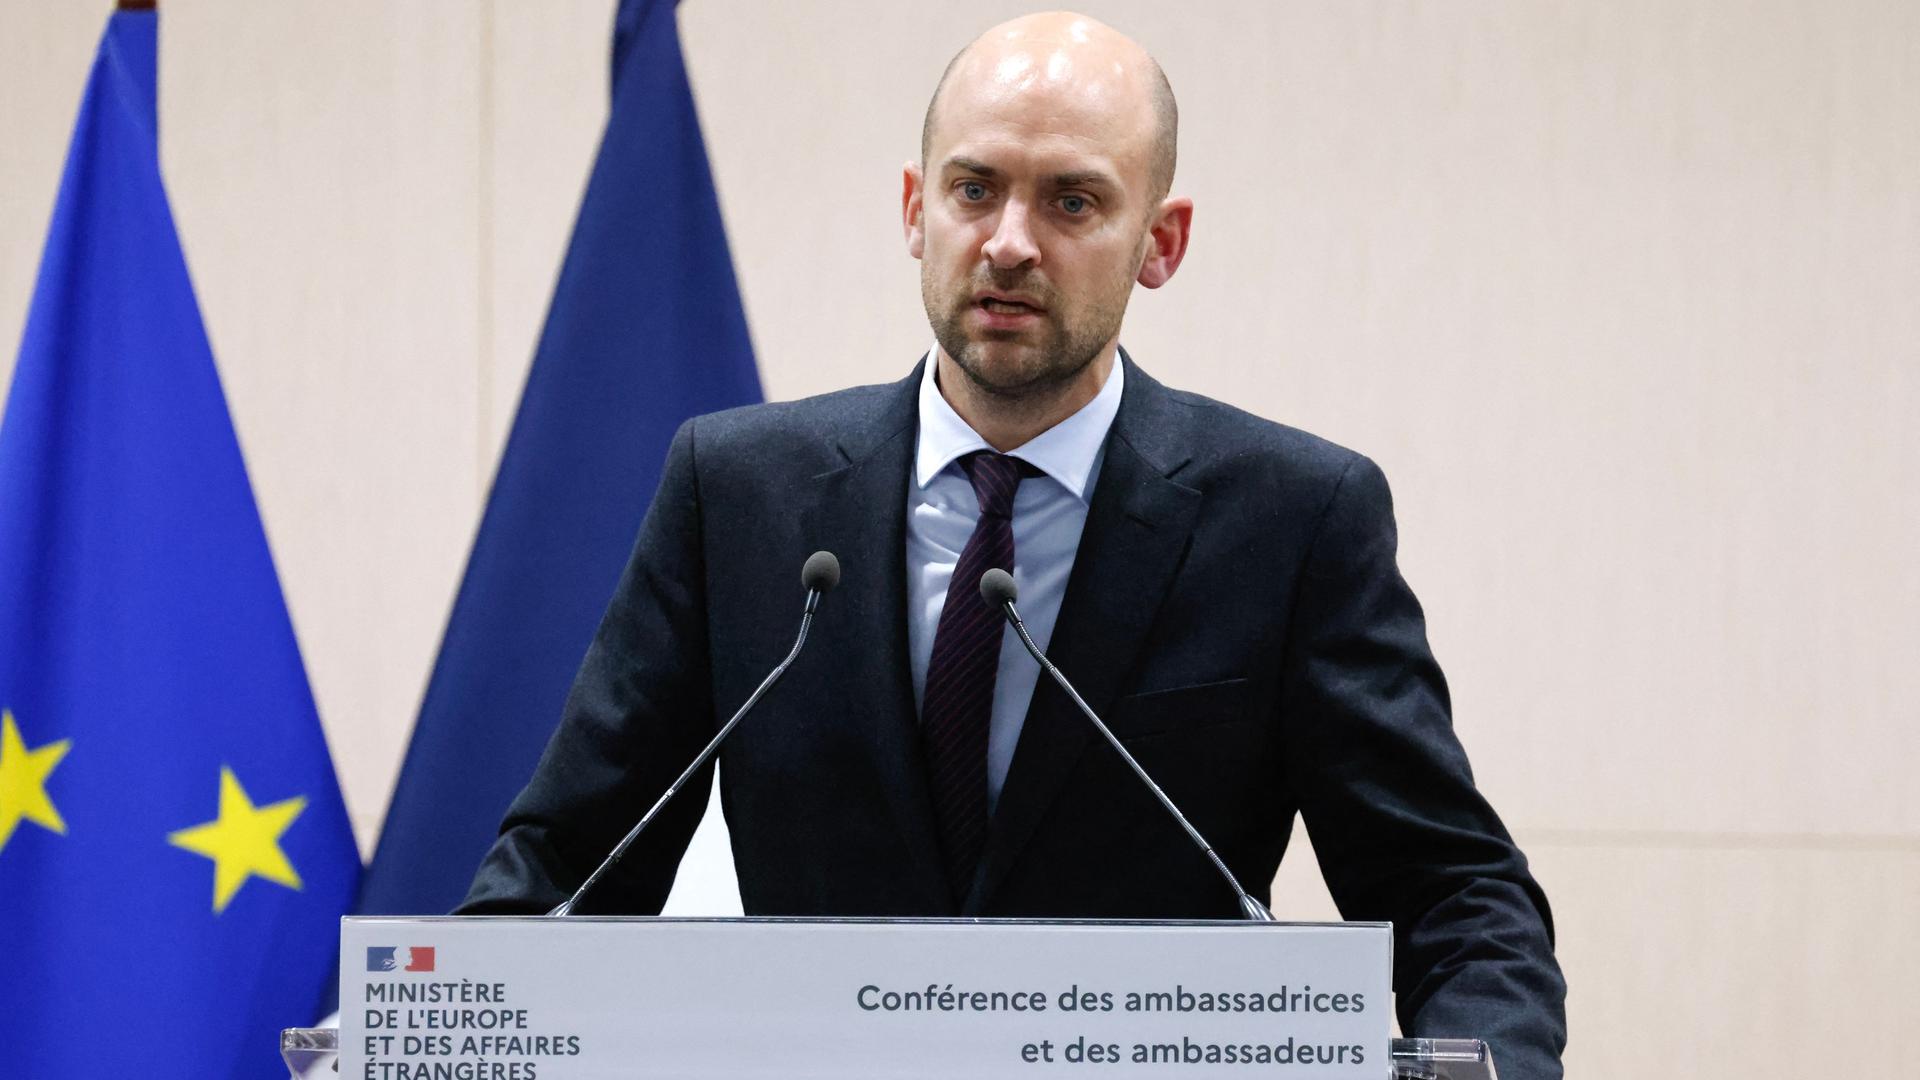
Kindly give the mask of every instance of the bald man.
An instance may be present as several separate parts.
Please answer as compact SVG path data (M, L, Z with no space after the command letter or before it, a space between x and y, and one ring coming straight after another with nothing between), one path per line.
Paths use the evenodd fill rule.
M535 775L512 807L461 911L544 913L565 899L786 652L795 629L796 569L814 549L838 553L845 579L823 607L807 651L727 743L720 783L746 912L767 915L1235 918L1236 900L1192 843L1034 663L976 591L984 568L1011 571L1031 634L1261 900L1301 813L1344 916L1394 923L1396 1008L1407 1034L1487 1037L1507 1079L1559 1077L1564 985L1553 956L1548 904L1500 821L1475 790L1416 600L1397 571L1391 499L1379 468L1355 452L1155 381L1118 346L1131 289L1166 284L1185 257L1193 204L1171 194L1179 120L1160 67L1135 43L1089 18L1054 12L992 28L953 59L926 112L920 159L904 167L902 224L936 344L901 382L701 417L680 429L630 561ZM704 804L687 798L671 806L576 911L657 913Z

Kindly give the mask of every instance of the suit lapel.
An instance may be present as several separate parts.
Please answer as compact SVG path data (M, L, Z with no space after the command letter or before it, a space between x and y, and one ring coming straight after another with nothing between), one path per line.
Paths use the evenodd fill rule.
M1129 685L1158 608L1183 559L1200 501L1200 492L1169 478L1185 463L1182 408L1122 353L1127 385L1106 444L1104 458L1048 655L1103 719ZM978 914L1005 877L1091 741L1099 737L1064 692L1043 674L1036 688L996 811L981 871L962 914Z
M815 499L807 523L808 542L835 553L843 568L842 582L825 604L847 628L846 663L836 689L844 692L846 722L862 726L899 829L915 859L909 869L928 897L928 912L951 912L953 903L939 853L907 656L904 513L916 428L916 402L921 368L905 380L879 390L885 396L880 408L836 435L846 465L813 477Z

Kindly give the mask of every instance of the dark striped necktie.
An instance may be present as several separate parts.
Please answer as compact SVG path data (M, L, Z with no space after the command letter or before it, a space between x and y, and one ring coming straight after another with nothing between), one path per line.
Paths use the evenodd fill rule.
M987 748L1003 623L1002 614L988 606L979 593L979 578L990 567L1013 572L1015 550L1011 522L1014 497L1023 475L1038 475L1038 470L1020 459L982 450L959 459L977 497L981 516L959 556L937 626L922 699L922 718L932 795L946 867L956 900L965 900L986 842L988 825Z

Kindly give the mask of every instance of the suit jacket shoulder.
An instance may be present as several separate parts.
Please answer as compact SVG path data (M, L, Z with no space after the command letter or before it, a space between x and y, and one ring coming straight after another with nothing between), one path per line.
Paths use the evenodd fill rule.
M1112 434L1166 476L1198 489L1231 477L1260 476L1287 486L1335 484L1364 455L1301 429L1259 416L1202 394L1170 388L1156 381L1123 353L1128 391ZM913 429L921 367L917 365L903 380L855 387L795 400L743 406L690 419L698 468L741 469L760 476L803 470L816 473L844 466L891 437Z
M848 464L848 445L857 451L870 440L912 424L913 387L919 368L914 375L894 383L860 386L796 400L744 406L689 419L696 463L703 474L712 469L758 476L820 473Z
M1257 415L1227 403L1193 392L1169 388L1155 382L1151 386L1164 398L1166 410L1186 413L1193 456L1215 462L1231 461L1251 453L1272 464L1338 476L1360 455L1355 451L1307 431ZM1131 378L1139 369L1134 367L1128 372Z
M1129 398L1116 422L1113 440L1139 456L1150 470L1199 494L1207 517L1232 520L1250 529L1276 529L1309 541L1338 493L1368 503L1378 518L1391 515L1385 480L1377 465L1366 455L1299 428L1271 420L1201 394L1164 387L1128 361Z

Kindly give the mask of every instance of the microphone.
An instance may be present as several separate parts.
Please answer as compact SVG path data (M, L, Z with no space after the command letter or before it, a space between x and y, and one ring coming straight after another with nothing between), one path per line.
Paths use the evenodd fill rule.
M768 675L698 755L668 787L632 828L568 899L546 914L548 918L569 916L579 901L623 855L666 805L717 751L733 729L796 659L805 643L820 598L839 584L840 568L837 558L825 550L813 553L804 563L801 578L807 594L799 631L791 651Z
M1204 837L1151 777L1033 641L1015 607L1018 589L1013 577L1003 569L991 568L983 573L979 586L981 595L988 605L1001 611L1038 664L1066 693L1206 856L1235 893L1243 914L1250 922L1277 922L1271 912L1245 890Z

